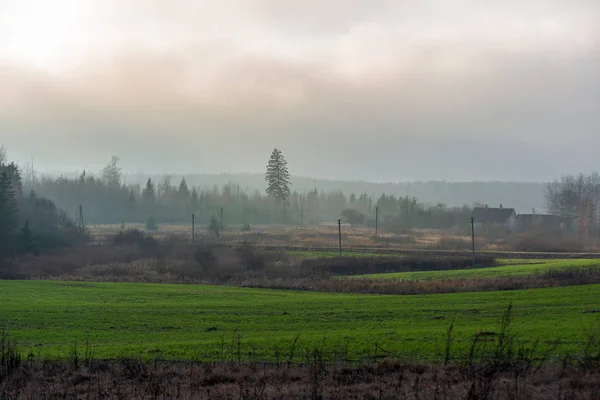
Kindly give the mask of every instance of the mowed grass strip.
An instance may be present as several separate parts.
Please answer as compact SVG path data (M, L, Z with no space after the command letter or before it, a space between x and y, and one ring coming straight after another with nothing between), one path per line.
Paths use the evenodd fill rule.
M335 352L353 360L385 351L404 360L439 361L442 356L446 330L453 321L456 337L456 353L466 351L473 335L480 330L496 331L498 319L511 301L514 308L513 331L526 342L562 340L559 350L576 353L599 322L599 315L589 311L598 307L600 285L514 291L410 296L360 295L285 291L209 286L108 283L81 283L42 281L0 281L0 318L26 354L56 357L68 356L75 344L91 343L94 356L100 358L135 356L206 360L241 359L247 361L285 360L294 346L294 358L299 362L311 348L319 347L329 354Z
M483 278L494 278L512 276L524 276L538 274L547 272L583 268L600 267L600 260L588 259L555 260L544 262L516 264L512 264L495 267L433 271L425 271L394 273L373 274L352 276L356 278L386 279L405 280L431 280L454 279Z

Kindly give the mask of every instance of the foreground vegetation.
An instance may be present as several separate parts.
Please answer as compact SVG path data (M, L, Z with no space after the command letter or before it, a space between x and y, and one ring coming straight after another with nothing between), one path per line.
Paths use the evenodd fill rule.
M453 354L465 353L475 333L485 331L493 335L504 307L511 302L514 306L513 329L519 339L530 345L536 341L544 344L559 339L555 354L579 353L589 333L598 326L597 301L600 296L600 285L518 291L415 296L372 296L265 290L210 286L19 281L2 281L0 293L0 318L26 353L59 358L71 354L77 344L80 352L91 351L95 357L110 358L126 356L150 358L251 361L304 360L313 348L319 348L328 360L358 361L363 358L389 356L404 360L440 362L443 355L446 329L453 323L455 335Z
M593 260L555 260L545 268L535 264L499 266L505 262L487 255L479 255L473 268L471 255L439 255L424 253L382 256L378 254L366 254L338 257L306 257L304 252L296 255L284 251L266 250L252 242L229 244L200 238L192 245L186 237L170 236L159 240L138 230L124 230L109 238L105 247L77 246L66 251L49 253L38 257L30 256L20 257L0 266L0 278L14 280L45 279L66 281L212 284L258 288L308 290L330 292L401 295L531 289L600 283L600 269ZM370 274L408 273L397 279L381 279ZM344 278L353 275L363 275L359 278ZM543 260L528 260L532 263L539 263ZM508 259L509 265L519 260Z
M166 399L228 399L232 400L263 399L328 399L335 400L358 399L514 399L596 399L600 394L600 371L595 366L549 366L536 363L528 364L528 359L503 363L490 362L482 365L468 366L437 366L409 364L391 360L354 366L342 364L328 365L321 361L318 352L312 355L310 363L302 366L228 363L210 364L178 363L142 363L134 359L122 359L118 362L88 361L57 363L40 360L24 362L4 379L0 376L0 398L19 398L24 399L57 398Z

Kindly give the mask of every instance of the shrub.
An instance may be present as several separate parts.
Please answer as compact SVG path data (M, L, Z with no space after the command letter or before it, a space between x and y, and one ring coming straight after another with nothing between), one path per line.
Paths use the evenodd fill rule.
M242 228L242 232L250 232L251 230L251 226L249 222L245 222Z
M213 246L204 244L203 245L199 245L195 253L195 259L198 263L204 269L211 269L215 265L216 261L216 257L214 253Z
M137 229L129 229L119 232L113 236L111 241L113 245L117 246L138 245L142 250L149 251L157 248L159 244L152 236L147 235L143 232Z
M355 209L345 209L341 214L341 218L342 218L344 222L351 224L351 226L359 226L364 224L366 220L366 218L364 214L359 211Z
M156 231L158 228L158 226L154 217L149 217L146 222L145 227L146 230L151 231Z
M209 231L215 235L215 237L220 238L221 234L221 227L214 214L213 214L210 220L209 225Z

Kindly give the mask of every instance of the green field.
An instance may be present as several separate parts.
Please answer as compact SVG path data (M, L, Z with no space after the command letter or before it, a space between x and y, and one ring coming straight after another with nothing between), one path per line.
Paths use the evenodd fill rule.
M561 351L577 351L589 332L599 326L600 314L585 312L598 307L600 296L600 285L514 291L411 296L361 295L285 291L206 286L109 283L77 283L42 281L0 281L0 318L25 352L43 356L63 356L69 354L75 344L91 343L94 357L108 358L126 355L186 359L218 360L238 357L238 342L234 334L239 334L239 358L246 361L274 360L279 349L281 359L285 359L295 337L299 335L295 355L299 361L312 348L321 345L326 353L346 354L353 360L384 351L405 360L439 360L443 349L444 331L454 321L458 348L465 349L473 334L481 330L495 331L504 308L512 301L514 309L513 330L524 341L561 339Z
M496 267L492 267L471 269L464 269L437 271L427 271L377 274L355 276L357 278L389 279L404 280L434 280L451 279L474 278L494 278L510 276L523 276L555 271L586 267L596 267L600 268L600 260L588 259L582 259L572 260L554 260L546 261L528 262L521 264L514 264L510 262L506 265Z

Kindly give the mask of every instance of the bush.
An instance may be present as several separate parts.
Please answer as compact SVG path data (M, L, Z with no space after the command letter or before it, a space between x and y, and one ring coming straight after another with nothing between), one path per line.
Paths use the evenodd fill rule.
M359 226L364 224L366 220L366 218L364 214L359 211L355 209L347 209L343 211L342 210L341 217L344 222L348 223L352 226Z
M129 229L124 231L119 232L112 237L111 243L116 246L138 245L142 250L149 251L154 249L158 247L158 241L151 236L147 235L143 232L137 229Z
M149 217L146 222L145 227L146 230L151 231L156 231L158 228L158 226L155 219L153 217Z
M258 271L263 270L266 264L266 260L265 253L260 251L253 243L249 242L243 242L236 248L236 252L242 263L247 270L252 271Z
M250 232L251 230L251 226L249 222L245 222L242 228L242 232Z
M209 231L215 235L215 237L220 238L221 236L221 227L214 214L213 214L210 220L209 225Z
M217 260L212 245L199 245L195 253L195 259L198 264L204 269L211 269L215 265Z

